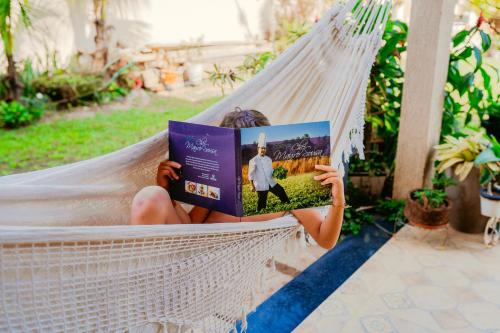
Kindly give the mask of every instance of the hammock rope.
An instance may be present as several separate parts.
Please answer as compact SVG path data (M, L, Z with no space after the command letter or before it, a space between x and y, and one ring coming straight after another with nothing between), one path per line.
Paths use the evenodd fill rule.
M297 234L301 228L293 217L285 217L267 222L229 223L196 225L128 226L131 199L142 187L154 184L156 167L168 151L167 130L138 143L107 155L63 166L0 178L0 331L127 331L164 328L169 331L227 332L237 327L244 328L246 315L252 308L250 301L258 286L254 283L264 272L266 262L284 248ZM300 38L277 59L233 93L189 121L214 125L237 106L262 111L274 125L327 119L331 121L331 160L333 166L343 170L343 164L354 151L362 156L363 148L364 105L369 72L381 43L381 39L390 10L390 0L349 0L334 5L309 33Z

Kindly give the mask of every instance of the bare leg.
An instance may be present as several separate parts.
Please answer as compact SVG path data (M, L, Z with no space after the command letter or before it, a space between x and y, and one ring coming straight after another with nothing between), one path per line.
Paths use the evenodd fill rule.
M135 196L132 203L131 214L131 224L134 225L157 224L182 224L183 220L179 216L173 203L167 191L161 187L157 186L149 186L140 190Z

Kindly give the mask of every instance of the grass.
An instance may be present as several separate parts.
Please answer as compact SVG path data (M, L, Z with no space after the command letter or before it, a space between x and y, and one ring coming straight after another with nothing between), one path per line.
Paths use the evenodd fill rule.
M251 185L247 184L243 186L243 197L244 213L246 216L260 214L270 212L276 212L309 207L326 205L331 204L331 186L321 186L319 182L312 179L317 173L311 172L288 177L277 182L284 188L290 200L290 204L282 204L278 198L270 192L268 195L268 200L266 209L257 212L257 193L251 191Z
M66 119L62 117L46 122L14 130L0 130L0 175L5 175L46 168L90 158L108 153L130 145L146 138L166 128L169 120L184 120L193 116L202 111L217 101L218 97L195 103L172 98L165 98L153 96L148 106L108 112L98 112L90 117L81 119Z

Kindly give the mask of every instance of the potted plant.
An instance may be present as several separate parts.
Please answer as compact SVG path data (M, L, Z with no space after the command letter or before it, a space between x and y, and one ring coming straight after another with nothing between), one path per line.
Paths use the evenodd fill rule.
M372 154L369 159L362 160L353 158L350 162L349 167L349 178L353 186L366 195L377 197L381 197L387 177L389 173L389 167L378 157ZM369 154L374 152L370 152Z
M449 216L451 208L451 203L448 199L445 188L455 182L451 179L442 175L440 176L436 176L433 180L433 188L427 188L417 189L410 192L407 197L404 209L404 214L410 223L417 226L430 229L439 228L449 223Z
M481 185L480 194L481 214L490 218L485 229L484 238L485 244L489 245L493 245L498 241L500 234L500 149L500 145L493 135L490 139L491 144L477 156L474 162L477 167L478 165L480 172L480 181Z
M447 172L458 180L458 184L447 189L448 198L453 202L453 207L450 213L450 225L456 230L468 233L483 233L486 223L486 218L481 215L480 204L480 200L478 194L480 190L479 169L475 167L475 160L482 152L486 150L490 142L483 129L466 129L455 134L457 136L445 136L444 143L435 147L437 152L436 159L439 163L437 167L437 172L442 173Z

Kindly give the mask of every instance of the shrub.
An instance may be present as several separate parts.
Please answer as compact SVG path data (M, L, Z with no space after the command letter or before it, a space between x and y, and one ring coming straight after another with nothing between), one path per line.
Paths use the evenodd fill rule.
M97 101L96 93L102 88L104 79L101 75L91 74L69 73L62 72L51 75L47 75L41 76L34 80L32 84L35 90L47 96L57 105L74 105L83 104L86 102L90 102Z
M95 101L99 103L100 104L108 103L116 99L127 95L129 91L129 89L121 86L119 85L115 82L111 82L109 86L104 90L96 92L95 95Z
M24 105L16 101L8 102L2 101L0 104L0 127L12 128L16 128L27 125L34 121L39 119L43 115L44 108L39 105L35 105L31 100L28 105Z
M283 180L281 179L286 179L288 172L288 170L282 166L278 166L278 167L274 169L273 174L273 175L276 179Z

